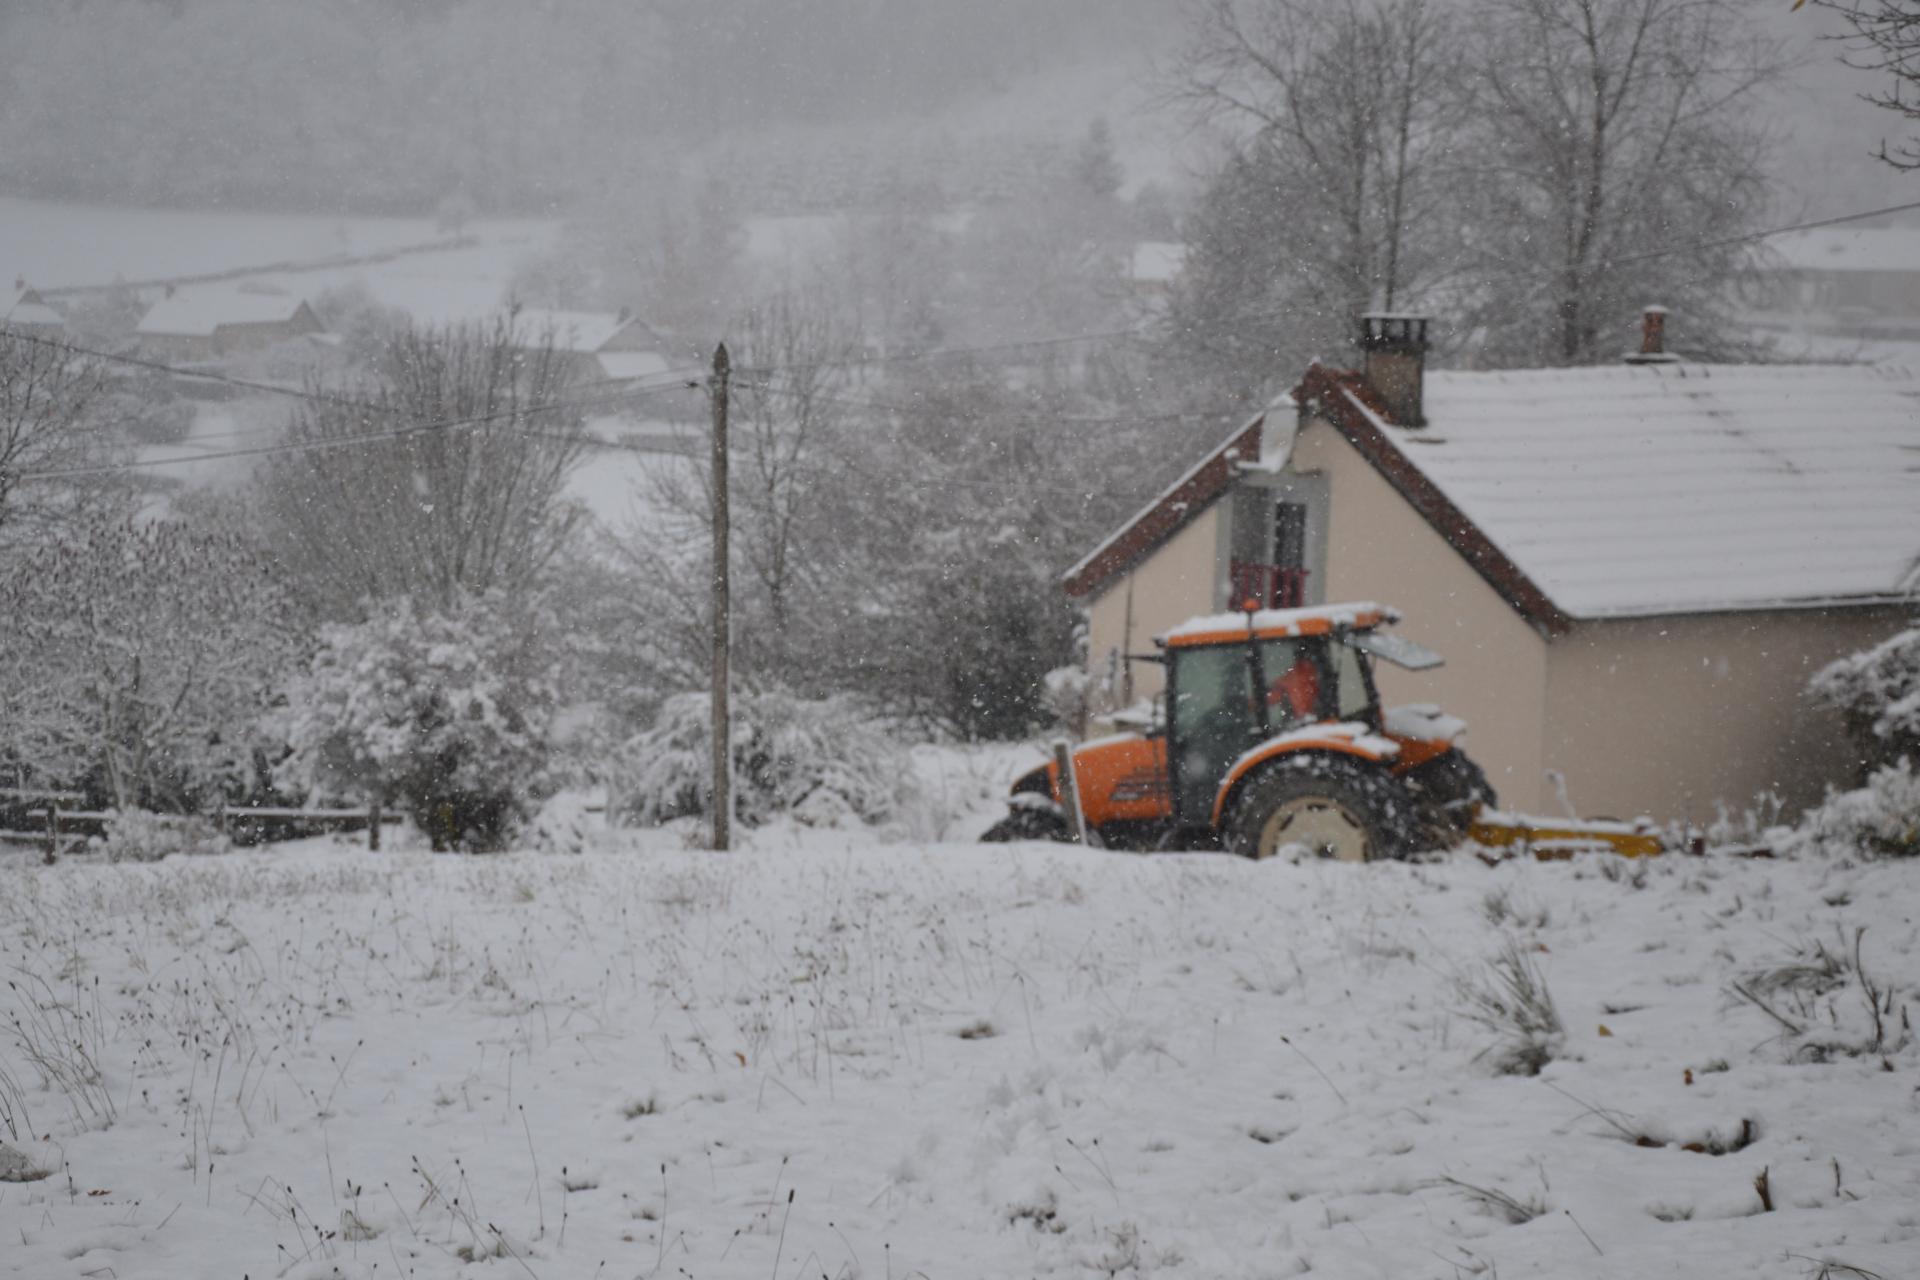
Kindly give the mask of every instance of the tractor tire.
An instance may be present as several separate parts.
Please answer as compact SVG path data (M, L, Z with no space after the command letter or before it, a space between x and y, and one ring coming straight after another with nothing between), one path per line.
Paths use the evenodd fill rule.
M984 832L980 840L986 843L1008 843L1020 841L1051 841L1066 842L1070 840L1070 831L1063 815L1049 808L1035 807L1024 807L1015 809Z
M1420 841L1423 848L1437 849L1450 848L1466 838L1478 808L1497 809L1497 797L1481 768L1461 751L1455 749L1407 771L1400 780L1416 799L1421 830Z
M1276 761L1243 786L1223 827L1224 842L1227 850L1252 859L1270 858L1289 845L1300 845L1320 858L1357 862L1406 857L1418 846L1416 807L1406 788L1383 767L1341 756L1304 752Z

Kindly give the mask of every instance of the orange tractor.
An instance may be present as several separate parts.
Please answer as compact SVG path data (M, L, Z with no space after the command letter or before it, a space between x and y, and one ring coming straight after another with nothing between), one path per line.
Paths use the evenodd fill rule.
M1070 785L1063 788L1059 761L1032 769L1013 784L1009 815L986 833L985 840L1073 839L1077 828L1106 847L1137 849L1218 848L1261 859L1293 846L1315 856L1362 862L1451 846L1469 838L1491 846L1600 847L1630 854L1657 852L1658 840L1618 823L1540 824L1495 814L1495 796L1482 771L1455 744L1466 725L1427 705L1382 710L1373 678L1373 660L1383 659L1417 672L1441 665L1441 655L1383 629L1400 615L1379 604L1357 603L1197 617L1157 640L1162 652L1145 658L1166 665L1165 716L1152 730L1084 743L1067 756Z

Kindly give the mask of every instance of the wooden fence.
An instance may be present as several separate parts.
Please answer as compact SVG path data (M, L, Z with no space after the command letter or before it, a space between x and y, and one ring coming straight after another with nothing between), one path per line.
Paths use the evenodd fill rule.
M243 846L271 843L326 831L367 831L369 850L380 850L382 827L400 822L402 817L376 806L365 808L303 808L260 806L224 806L205 816L222 835ZM38 847L49 865L61 854L83 848L89 839L105 835L115 816L113 812L61 808L61 802L76 803L85 798L77 793L0 788L0 809L6 810L14 826L25 816L38 817L37 829L0 829L0 843Z

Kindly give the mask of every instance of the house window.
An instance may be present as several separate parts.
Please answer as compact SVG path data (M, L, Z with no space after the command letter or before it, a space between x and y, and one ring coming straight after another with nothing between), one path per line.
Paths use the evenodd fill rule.
M1285 608L1302 606L1307 600L1309 506L1305 502L1275 500L1270 490L1249 489L1235 505L1233 537L1234 549L1229 578L1229 607L1246 607L1250 601L1255 607Z

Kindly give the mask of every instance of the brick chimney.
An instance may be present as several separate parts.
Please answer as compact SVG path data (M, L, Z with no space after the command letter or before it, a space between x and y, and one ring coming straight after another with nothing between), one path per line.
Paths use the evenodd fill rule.
M1399 426L1417 428L1426 425L1423 408L1424 363L1428 348L1428 318L1424 316L1369 312L1361 317L1360 345L1363 353L1363 377L1385 402L1391 422Z
M1638 364L1667 363L1676 361L1678 357L1665 351L1664 330L1668 310L1663 305L1649 305L1643 309L1641 341L1638 352L1629 352L1625 358L1627 363Z

